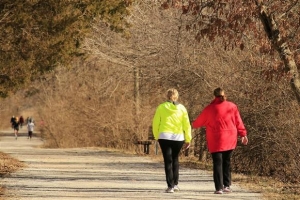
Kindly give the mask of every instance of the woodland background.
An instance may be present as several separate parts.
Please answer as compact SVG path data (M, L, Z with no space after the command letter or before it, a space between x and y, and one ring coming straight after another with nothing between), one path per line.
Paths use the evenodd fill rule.
M33 1L0 2L1 13L0 24L2 28L1 45L1 70L0 81L2 98L0 106L1 114L1 128L7 128L12 115L34 116L37 127L49 148L84 147L96 146L139 151L134 143L137 139L147 139L148 133L156 107L166 99L165 94L168 88L174 87L178 89L180 95L179 100L187 109L192 122L201 111L213 98L213 90L217 87L224 87L229 100L237 104L248 132L249 146L238 146L233 156L233 171L247 174L269 176L284 182L298 183L300 179L300 133L300 112L296 86L297 71L300 62L299 41L300 5L299 1L242 1L234 6L233 1L190 1L190 4L184 1L143 0L137 1L104 1L95 7L97 1L78 1L74 8L72 3L58 3L54 1ZM200 130L193 130L193 142L189 156L194 156L204 162L211 162L205 146L205 137ZM269 34L260 17L257 3L263 3L272 13L270 18L277 20L282 38L274 42L279 33L274 31ZM10 12L5 12L6 7L17 9L23 4L25 11L10 16ZM288 48L281 48L284 40L290 49L290 54L283 51ZM35 6L35 16L21 14L27 13ZM52 9L52 16L46 16L45 9ZM223 21L217 23L215 10ZM21 29L10 28L19 23ZM252 11L242 10L245 5ZM53 25L46 29L42 24ZM231 14L241 18L229 18ZM75 18L77 12L84 12ZM49 32L55 26L57 31ZM202 5L201 9L196 5Z

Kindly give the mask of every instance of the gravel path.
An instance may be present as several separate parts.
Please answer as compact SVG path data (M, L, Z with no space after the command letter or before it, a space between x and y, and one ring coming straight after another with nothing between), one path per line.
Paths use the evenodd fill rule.
M161 200L173 199L186 200L203 199L210 200L254 200L261 199L261 194L246 190L237 185L232 186L234 192L229 194L217 195L213 194L214 188L211 172L192 169L180 168L180 181L179 186L182 191L171 194L164 192L166 185L163 164L154 161L147 157L124 154L103 149L86 149L82 148L70 149L48 149L38 148L42 145L42 141L38 137L28 141L25 133L19 136L17 140L13 137L12 130L0 132L0 143L1 151L7 153L23 162L28 166L1 180L1 184L7 188L5 199L10 200L14 199L23 200L82 200L86 199L117 200L124 200L141 199L146 200L150 199Z

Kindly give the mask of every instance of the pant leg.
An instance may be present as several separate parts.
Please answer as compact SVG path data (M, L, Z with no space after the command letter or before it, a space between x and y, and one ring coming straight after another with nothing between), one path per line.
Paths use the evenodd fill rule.
M217 153L212 153L213 165L213 177L216 191L223 189L223 179L222 162L222 153L220 152L215 152Z
M173 173L172 160L172 149L169 141L167 140L159 139L158 141L161 148L164 160L164 164L166 180L168 188L169 187L174 187Z
M172 163L173 169L173 173L174 185L178 185L179 177L179 154L182 147L184 143L184 141L172 141L172 158L173 162Z
M184 141L177 141L158 139L163 154L165 170L166 179L168 187L173 187L178 184L179 176L179 154L182 147L184 143Z
M231 159L232 151L234 150L228 150L230 151L226 151L222 153L223 155L223 164L222 162L223 166L222 165L223 172L223 179L224 187L229 187L231 184Z

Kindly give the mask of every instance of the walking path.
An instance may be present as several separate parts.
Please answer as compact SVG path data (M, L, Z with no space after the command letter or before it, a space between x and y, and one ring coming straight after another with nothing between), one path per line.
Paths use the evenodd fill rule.
M15 140L11 130L0 132L0 143L1 151L10 155L25 163L26 167L11 175L2 179L1 184L7 188L5 199L12 200L16 199L21 200L82 200L86 199L93 200L131 200L136 199L151 200L165 200L169 199L188 200L206 199L207 200L254 200L261 199L261 194L246 190L237 185L232 185L233 193L220 195L213 194L214 190L211 172L192 169L180 168L180 181L179 186L181 191L172 194L163 192L166 188L165 178L163 164L154 161L147 157L124 154L117 152L96 148L48 149L38 148L42 145L42 141L38 137L28 141L25 133Z

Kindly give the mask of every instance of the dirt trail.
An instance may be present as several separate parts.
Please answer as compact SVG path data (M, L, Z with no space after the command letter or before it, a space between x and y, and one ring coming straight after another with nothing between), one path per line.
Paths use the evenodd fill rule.
M226 200L256 200L261 198L261 194L246 190L237 185L232 186L234 192L230 194L216 195L212 193L214 188L211 173L205 171L183 168L180 169L180 181L179 186L182 191L171 194L164 192L166 186L163 165L154 161L147 157L128 155L117 152L108 151L104 149L43 149L38 147L42 145L42 141L38 137L28 141L25 133L20 135L16 141L11 130L0 132L0 143L1 151L7 153L23 162L27 164L27 167L1 180L1 184L7 188L5 199L10 200L14 199L23 200L78 200L89 199L114 200L151 199L155 200L164 199L194 200L198 199L215 200L219 199Z

